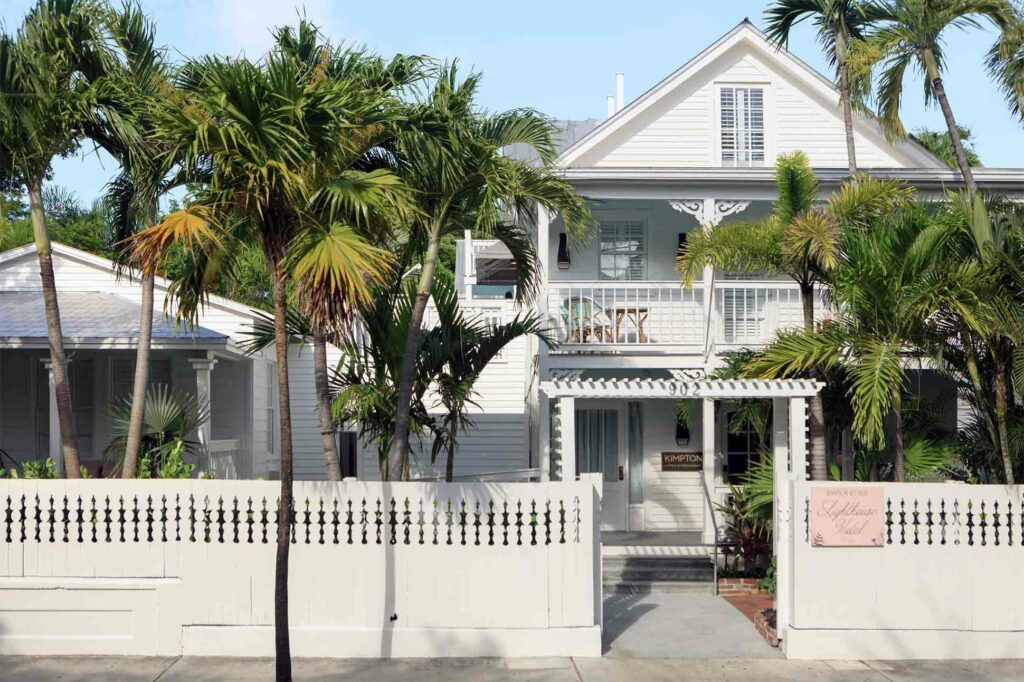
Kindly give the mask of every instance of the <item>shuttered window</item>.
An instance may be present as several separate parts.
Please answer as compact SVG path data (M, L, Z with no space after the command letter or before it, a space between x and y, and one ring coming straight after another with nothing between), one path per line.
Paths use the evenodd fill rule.
M764 104L764 92L762 88L740 87L722 87L720 91L720 120L722 165L728 167L740 167L763 166L765 159Z
M602 220L601 226L599 269L599 278L603 280L615 280L636 281L646 279L646 245L644 220Z

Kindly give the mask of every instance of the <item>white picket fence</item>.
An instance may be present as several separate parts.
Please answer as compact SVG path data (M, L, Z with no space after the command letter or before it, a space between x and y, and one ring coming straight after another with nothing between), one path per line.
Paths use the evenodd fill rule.
M787 581L780 593L790 600L778 609L789 616L780 629L787 657L826 659L983 658L1024 658L1024 592L1019 585L1024 572L1024 486L978 486L944 483L914 484L818 483L791 481L793 508L788 520L791 540L786 571L779 579ZM815 487L880 485L884 487L885 533L882 547L813 547L810 535L810 491Z
M290 565L290 616L294 656L373 657L600 655L600 548L595 487L589 483L453 483L296 482ZM278 483L254 481L21 481L0 481L0 654L273 655L273 595Z

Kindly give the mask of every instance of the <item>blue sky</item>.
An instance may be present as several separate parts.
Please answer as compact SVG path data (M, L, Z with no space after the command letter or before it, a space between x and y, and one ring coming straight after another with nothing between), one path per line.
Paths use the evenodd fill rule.
M398 51L459 60L484 72L481 104L493 110L527 105L559 118L604 117L607 94L613 92L615 71L625 71L627 102L649 88L748 16L758 26L767 3L748 0L633 0L629 2L561 0L517 0L511 3L482 0L394 0L382 2L351 2L343 0L307 0L294 4L289 0L142 0L143 8L158 22L158 40L180 57L212 52L258 57L270 42L269 27L295 21L299 11L318 23L333 39L361 43L387 56ZM991 167L1024 167L1024 129L1008 115L1002 99L983 70L984 56L993 39L988 32L972 31L949 35L946 85L957 119L974 132L982 162ZM56 162L54 181L75 191L85 202L97 197L117 166L85 150L80 156ZM909 129L945 127L938 109L924 109L916 75L904 103L904 119ZM829 73L809 26L800 26L789 48L822 73ZM15 28L33 0L3 0L0 19L9 31Z

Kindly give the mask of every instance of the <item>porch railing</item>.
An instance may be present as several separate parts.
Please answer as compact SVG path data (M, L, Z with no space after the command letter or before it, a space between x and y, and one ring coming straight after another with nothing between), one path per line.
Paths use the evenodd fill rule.
M679 345L699 346L703 338L703 317L704 293L701 288L683 289L678 282L589 282L551 283L548 306L556 337L561 343L616 346Z
M694 352L755 346L768 343L778 329L799 326L803 320L799 287L787 281L726 280L715 283L711 300L705 300L706 292L701 285L685 290L678 281L644 282L552 282L549 287L548 312L554 337L569 350L578 347L604 347L683 346Z

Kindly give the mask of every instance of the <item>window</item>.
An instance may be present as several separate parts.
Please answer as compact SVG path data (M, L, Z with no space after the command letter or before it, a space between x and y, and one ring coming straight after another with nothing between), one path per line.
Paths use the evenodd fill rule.
M646 245L644 220L602 220L601 225L599 268L599 278L603 280L614 280L633 281L645 279L646 273Z
M734 432L733 422L737 417L738 412L731 412L728 417L728 422L726 443L727 465L727 482L734 485L742 484L750 463L760 459L761 439L749 422L745 422L738 431Z
M740 87L721 87L720 95L721 160L724 167L738 167L763 166L765 159L764 114L764 92L762 88Z
M603 473L604 482L618 481L618 449L619 445L618 434L618 409L576 409L576 443L577 473Z
M278 420L277 362L267 362L265 366L265 397L267 451L275 455L279 453Z
M759 343L763 340L769 291L751 288L730 288L724 290L721 301L724 338L725 343Z

